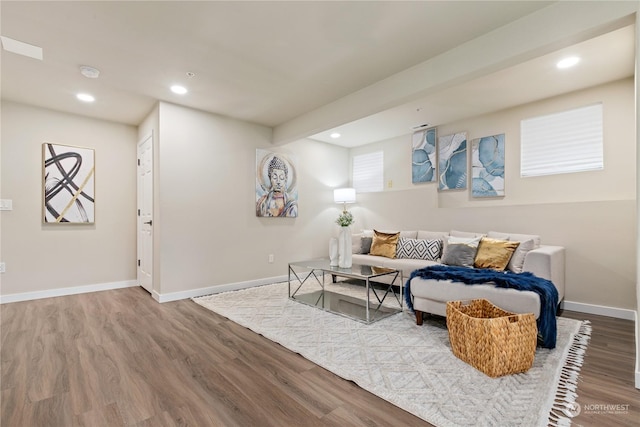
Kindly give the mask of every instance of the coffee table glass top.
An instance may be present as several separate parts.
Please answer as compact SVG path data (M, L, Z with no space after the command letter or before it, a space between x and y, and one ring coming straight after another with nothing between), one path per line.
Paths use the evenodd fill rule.
M342 277L348 277L352 276L356 278L372 278L378 276L390 274L397 272L397 270L383 267L364 265L354 264L349 268L341 268L337 266L331 266L328 259L316 259L307 261L293 262L289 264L291 266L324 271L328 273L334 272Z
M402 272L389 268L354 264L349 268L342 268L330 265L329 259L316 259L289 263L289 297L294 300L327 311L367 323L373 322L402 311ZM335 281L336 277L350 279L345 281ZM399 290L397 294L394 286Z

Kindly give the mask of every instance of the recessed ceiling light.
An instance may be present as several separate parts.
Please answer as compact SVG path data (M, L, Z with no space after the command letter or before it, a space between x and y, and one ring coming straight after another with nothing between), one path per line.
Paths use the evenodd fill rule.
M330 134L330 137L334 139L340 138L341 134L336 132L334 132Z
M187 89L185 87L178 85L175 85L171 86L171 91L177 94L178 94L182 95L187 93Z
M83 65L84 66L80 66L80 71L82 75L88 78L98 78L100 73L100 71L94 67Z
M77 99L78 99L84 102L94 102L95 100L95 99L92 95L84 93L80 93L76 95Z
M571 56L573 57L568 57L561 60L556 64L557 68L562 69L570 68L580 62L580 58L576 56Z

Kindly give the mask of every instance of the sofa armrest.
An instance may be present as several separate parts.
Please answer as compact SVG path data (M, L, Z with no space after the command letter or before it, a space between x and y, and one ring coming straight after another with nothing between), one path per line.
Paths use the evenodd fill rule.
M549 280L554 284L558 291L558 302L562 301L564 297L565 287L565 251L564 247L556 246L543 245L533 250L529 251L526 255L523 266L523 271L528 271L538 276Z

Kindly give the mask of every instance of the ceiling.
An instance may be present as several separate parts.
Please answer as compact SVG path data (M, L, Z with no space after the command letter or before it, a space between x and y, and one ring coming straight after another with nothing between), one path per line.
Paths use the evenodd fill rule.
M563 94L634 75L635 57L635 26L630 25L569 47L438 92L412 102L318 133L309 138L348 147L355 147L375 141L380 141L412 133L414 128L424 124L435 126ZM560 70L556 66L557 61L570 56L577 56L582 60L574 68ZM330 136L335 132L341 135L338 141Z
M1 1L0 5L1 35L44 48L43 61L4 51L0 51L2 99L137 126L160 100L268 126L276 127L545 7L554 2L529 1L487 2L392 2L270 2L191 2L181 1L149 2L47 2ZM488 110L494 110L633 74L633 29L627 28L581 44L582 70L559 75L550 63L556 54L543 57L339 127L341 145L354 146L412 132L410 128L427 121L435 125ZM80 65L89 65L100 69L100 77L92 80L79 74ZM74 96L79 92L90 92L97 100L91 104L80 103ZM171 93L168 87L179 82L190 90L182 96ZM335 143L325 131L311 137ZM416 113L425 118L416 123ZM530 90L502 90L506 87ZM465 103L451 102L464 97Z

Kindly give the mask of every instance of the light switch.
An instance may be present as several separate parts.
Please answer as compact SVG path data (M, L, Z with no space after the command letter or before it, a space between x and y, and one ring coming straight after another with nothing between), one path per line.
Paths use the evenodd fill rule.
M12 210L12 200L10 199L1 199L0 202L0 210Z

